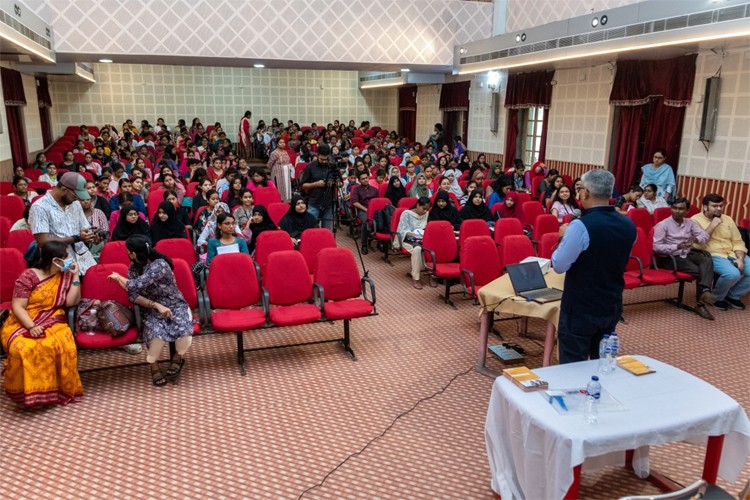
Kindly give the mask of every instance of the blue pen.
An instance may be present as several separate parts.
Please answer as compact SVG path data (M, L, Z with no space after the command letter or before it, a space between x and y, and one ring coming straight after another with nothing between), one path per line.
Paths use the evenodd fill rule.
M566 404L565 404L562 396L555 396L550 399L552 399L556 400L560 406L564 411L568 411Z

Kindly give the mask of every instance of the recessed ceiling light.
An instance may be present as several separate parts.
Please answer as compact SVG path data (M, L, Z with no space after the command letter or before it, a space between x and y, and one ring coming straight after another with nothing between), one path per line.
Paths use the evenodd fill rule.
M253 67L256 68L263 68L266 66L263 64L254 64Z
M99 62L102 63L112 63L113 61L112 59L108 59L104 58L106 59L99 59Z
M597 17L594 17L591 22L592 27L597 27L599 23L599 21Z
M410 72L410 69L408 68L403 68L399 71L404 72Z
M524 33L522 33L521 37L521 41L525 41L526 39L526 34Z
M608 16L607 15L603 15L601 18L600 23L602 26L607 24L608 18Z
M519 34L517 34L515 38L516 43L517 43L521 41L521 35Z

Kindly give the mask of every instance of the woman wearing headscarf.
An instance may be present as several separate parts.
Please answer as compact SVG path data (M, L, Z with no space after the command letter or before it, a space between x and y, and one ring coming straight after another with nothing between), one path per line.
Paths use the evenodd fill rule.
M286 231L290 236L295 248L299 245L299 241L303 231L317 226L317 219L311 214L307 212L307 205L301 195L295 194L292 198L289 210L280 221L279 226L282 230Z
M197 246L202 246L206 244L210 238L214 238L217 233L217 219L219 214L224 213L231 213L227 204L223 202L219 202L215 206L208 218L197 241ZM236 233L241 234L240 228L236 227Z
M125 204L120 209L120 216L112 233L111 241L126 241L130 236L138 234L148 236L149 234L149 228L148 223L140 218L138 210L132 205Z
M391 176L388 182L388 187L385 193L385 197L390 200L394 207L398 205L398 201L406 196L406 192L401 180L399 176Z
M452 224L455 231L459 231L462 220L458 210L450 202L450 198L447 191L440 190L437 193L434 200L433 206L429 213L429 221L434 221L443 220L448 221Z
M186 238L187 236L184 224L179 220L175 206L170 201L164 201L159 204L157 212L152 221L150 230L151 240L154 246L161 240L165 239Z
M410 197L414 197L419 198L425 197L429 198L432 194L430 189L428 185L427 176L423 173L418 173L412 185L408 194Z
M456 197L459 201L464 195L463 191L460 186L459 182L459 178L461 175L460 171L450 169L445 171L444 177L450 179L451 183L449 191L453 193Z
M477 190L471 192L468 201L464 207L460 212L461 220L479 219L484 220L487 222L494 222L495 218L487 207L483 200L481 192Z
M262 233L269 230L277 230L277 228L264 206L260 205L253 207L251 219L248 222L246 228L250 230L251 234L250 240L248 243L248 249L251 255L253 254L256 246L258 236Z
M511 191L507 193L507 194L498 211L501 218L510 218L517 217L518 199L518 195L515 191Z

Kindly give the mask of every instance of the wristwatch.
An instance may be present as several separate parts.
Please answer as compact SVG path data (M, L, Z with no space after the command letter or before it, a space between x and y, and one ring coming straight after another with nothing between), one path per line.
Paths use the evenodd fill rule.
M71 283L73 284L71 285L75 286L79 286L80 284L80 280L77 279Z

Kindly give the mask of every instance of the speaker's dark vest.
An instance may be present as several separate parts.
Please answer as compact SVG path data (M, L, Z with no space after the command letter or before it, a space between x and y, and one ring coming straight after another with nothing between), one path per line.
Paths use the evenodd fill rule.
M566 273L563 299L561 307L569 313L608 317L615 315L619 316L622 309L622 294L624 286L623 274L636 236L635 225L629 218L615 211L613 206L598 206L586 211L580 219L588 231L590 242L588 248L582 252Z

